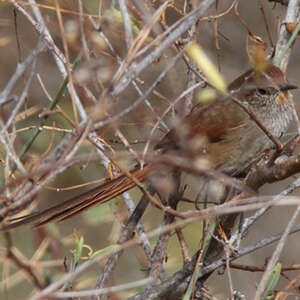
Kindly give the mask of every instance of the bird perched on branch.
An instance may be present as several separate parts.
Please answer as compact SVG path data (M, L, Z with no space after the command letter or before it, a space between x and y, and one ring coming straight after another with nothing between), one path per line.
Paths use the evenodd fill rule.
M234 80L228 87L229 93L228 97L220 96L210 103L199 103L192 110L190 114L183 119L180 128L174 128L155 146L156 152L166 154L171 153L180 156L187 152L192 159L205 159L211 169L219 171L230 176L239 176L248 171L250 166L257 158L262 151L271 146L284 134L291 119L292 119L290 90L296 87L287 83L285 75L278 67L268 63L263 71L251 69ZM24 217L16 221L3 225L2 230L11 230L27 224L39 226L52 221L62 221L95 205L104 203L127 191L137 185L132 179L125 175L120 176L71 199L42 211ZM156 169L147 163L143 169L137 167L130 171L131 176L139 182L145 181L148 177L150 172L155 174Z

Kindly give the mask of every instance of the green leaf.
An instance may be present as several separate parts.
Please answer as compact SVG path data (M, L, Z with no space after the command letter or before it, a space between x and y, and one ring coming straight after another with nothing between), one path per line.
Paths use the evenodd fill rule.
M100 255L105 255L111 252L112 252L120 250L121 246L116 244L115 245L111 245L100 250L94 252L90 257L90 259L92 259L97 256Z
M271 299L274 298L267 295L274 290L280 277L281 270L282 266L281 263L277 263L273 269L272 271L267 285L262 299L267 300L267 299Z
M82 255L83 246L84 244L84 239L82 235L78 240L77 238L75 244L75 248L72 252L73 256L73 262L75 266L79 262Z
M185 48L185 49L187 53L194 61L197 65L200 70L204 73L207 78L208 82L219 91L222 93L226 93L227 91L227 86L222 76L208 57L203 50L198 44L194 42L190 42Z

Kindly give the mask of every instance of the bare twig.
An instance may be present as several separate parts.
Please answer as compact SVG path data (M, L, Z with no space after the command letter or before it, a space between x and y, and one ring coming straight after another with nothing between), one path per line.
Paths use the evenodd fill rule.
M126 0L119 0L120 8L120 10L122 14L125 34L125 38L127 49L130 49L131 46L133 41L133 36L131 22L127 8L126 4Z
M43 40L39 40L37 45L35 49L29 54L22 64L18 64L17 68L14 74L10 79L6 86L3 90L0 95L0 105L4 103L14 87L16 83L24 73L26 70L32 63L40 53L45 47Z

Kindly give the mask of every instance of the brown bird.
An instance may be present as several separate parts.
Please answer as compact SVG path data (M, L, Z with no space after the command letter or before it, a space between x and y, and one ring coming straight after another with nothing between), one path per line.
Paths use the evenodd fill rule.
M251 69L237 78L228 87L229 97L221 97L210 103L196 105L188 116L183 119L179 130L174 128L156 145L155 150L161 153L174 153L178 155L188 152L193 157L206 158L212 168L231 176L239 176L245 173L261 152L272 145L271 136L278 139L284 134L291 119L292 119L290 89L297 88L287 83L284 73L276 66L269 64L263 72ZM27 224L38 226L55 220L61 221L79 213L95 205L104 203L127 191L136 185L129 177L122 175L71 199L40 212L32 214L11 223L3 226L2 230L11 230ZM137 180L141 182L147 179L151 166L147 165L142 169L137 167L130 172Z

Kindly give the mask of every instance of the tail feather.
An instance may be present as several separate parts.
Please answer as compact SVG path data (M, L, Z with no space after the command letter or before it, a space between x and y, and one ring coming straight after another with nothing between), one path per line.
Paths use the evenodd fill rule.
M7 231L12 230L20 227L26 225L40 226L53 221L62 221L80 213L85 210L93 206L107 202L132 188L136 186L134 181L125 175L122 175L88 191L80 195L76 196L57 205L51 207L43 211L28 215L9 224L3 226L0 230ZM142 182L146 180L149 168L147 165L142 169L136 168L130 172L138 181Z

